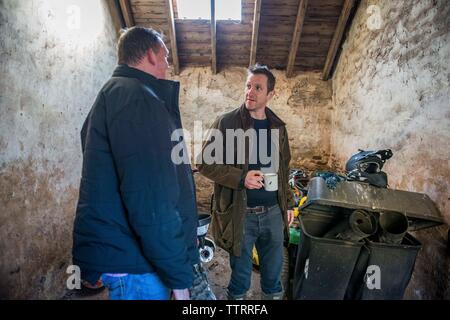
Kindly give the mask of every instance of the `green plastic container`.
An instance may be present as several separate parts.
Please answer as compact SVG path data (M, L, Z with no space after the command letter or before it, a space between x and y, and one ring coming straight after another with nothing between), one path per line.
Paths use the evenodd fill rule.
M292 227L291 225L289 232L290 230L289 239L289 243L292 244L297 245L299 244L300 232L300 228Z

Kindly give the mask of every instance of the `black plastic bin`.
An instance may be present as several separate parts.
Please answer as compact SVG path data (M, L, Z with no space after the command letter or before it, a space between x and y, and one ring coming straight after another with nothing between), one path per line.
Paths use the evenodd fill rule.
M307 299L340 300L344 299L347 287L364 242L358 242L356 243L347 241L323 238L322 235L335 223L336 215L331 211L310 211L300 218L301 231L294 274L293 291L293 299Z
M394 213L406 215L408 222L408 232L440 225L444 222L434 202L426 194L374 187L368 184L346 181L338 183L335 189L329 189L322 178L316 177L311 179L308 185L308 199L300 209L301 231L294 273L293 290L293 299L402 299L406 288L411 278L417 256L422 244L407 232L401 244L379 243L366 239L360 242L353 242L324 238L327 231L355 210L365 210L369 212L387 214ZM379 289L369 282L375 279L375 269L379 271Z
M421 248L421 243L410 234L407 233L401 244L390 244L373 242L367 240L365 245L362 250L348 287L346 295L346 299L378 300L378 299L389 300L402 299L407 286L410 280L418 253Z

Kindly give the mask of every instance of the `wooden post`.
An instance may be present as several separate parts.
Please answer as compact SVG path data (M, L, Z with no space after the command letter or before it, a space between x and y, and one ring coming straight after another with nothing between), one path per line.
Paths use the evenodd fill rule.
M255 0L255 5L253 23L252 39L251 42L250 61L249 66L253 66L256 62L256 58L257 46L259 30L260 17L261 9L261 1L263 0Z
M133 27L135 24L132 13L131 6L129 0L119 0L120 6L125 23L127 28Z
M295 63L299 45L300 39L302 32L304 20L308 4L308 0L300 0L297 15L296 22L295 26L292 40L288 60L286 74L287 77L291 77L293 74Z
M179 62L177 46L177 42L175 24L173 6L172 0L165 0L168 16L169 34L171 45L171 50L173 67L174 73L175 75L179 75Z
M345 0L338 22L334 35L329 48L325 64L322 75L322 80L328 80L331 72L331 69L334 63L338 49L341 44L345 28L347 24L350 14L356 0Z
M217 63L216 42L216 28L215 7L215 0L210 0L211 6L211 62L212 74L216 74L217 72Z

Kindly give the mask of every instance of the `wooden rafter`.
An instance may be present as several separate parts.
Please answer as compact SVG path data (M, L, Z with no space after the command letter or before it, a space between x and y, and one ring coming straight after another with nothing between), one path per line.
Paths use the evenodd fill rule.
M120 6L125 23L127 28L133 27L135 24L133 17L133 16L130 3L129 0L119 0Z
M117 37L121 36L120 35L120 31L124 26L122 20L122 15L121 11L119 7L119 3L114 0L107 0L106 3L112 19L116 32Z
M216 74L217 72L217 64L216 43L216 27L215 6L215 0L210 0L211 6L211 62L212 74Z
M328 80L331 72L332 67L334 63L338 49L341 44L344 32L352 9L355 3L355 0L345 0L332 41L331 41L322 75L322 80Z
M292 39L288 60L286 74L287 77L291 77L293 74L295 63L299 45L300 39L302 32L305 17L308 4L308 0L300 0L299 6L298 8L296 22Z
M256 62L256 58L257 46L259 30L260 19L261 7L261 1L263 0L255 0L255 4L253 22L253 27L251 45L250 57L250 61L249 65L251 66L255 64Z
M179 60L178 55L177 42L175 24L173 6L172 0L165 0L168 16L169 34L171 45L171 50L173 67L173 71L175 75L179 75Z

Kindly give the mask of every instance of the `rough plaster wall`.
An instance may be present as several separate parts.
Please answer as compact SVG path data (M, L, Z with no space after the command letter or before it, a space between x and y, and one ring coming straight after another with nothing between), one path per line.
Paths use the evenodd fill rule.
M447 222L450 222L450 4L447 0L362 1L345 42L333 79L333 107L331 134L331 166L342 169L348 157L360 148L366 149L392 148L394 155L384 167L389 176L389 183L392 188L426 193L435 201ZM424 246L417 260L415 271L405 298L415 299L450 298L449 292L445 293L450 272L448 254L445 250L448 226L414 233ZM369 5L376 5L380 10L382 21L380 29L369 30L367 23L374 11L367 12Z
M0 2L1 22L0 44L1 50L0 74L0 208L0 298L51 298L60 297L65 288L66 271L71 255L73 222L82 160L79 131L100 87L111 74L116 62L115 48L116 34L104 2L85 0L75 2L67 0L37 1L23 1L8 0ZM71 4L76 4L80 10L80 22L78 30L72 9ZM75 31L67 28L71 23L75 23Z
M277 80L275 89L277 93L269 105L272 109L287 125L292 155L291 166L304 168L308 170L322 169L326 168L329 158L329 135L331 100L331 83L322 81L318 73L307 73L287 79L283 72L274 71ZM181 82L180 106L185 129L193 132L194 121L202 121L203 129L207 130L216 117L241 105L244 101L244 90L247 73L245 68L228 68L215 75L211 75L210 68L189 68L182 71L179 77L171 77ZM212 191L212 183L198 174L196 178L198 194L198 202L202 210L209 211L210 198ZM191 140L195 140L194 133ZM194 155L195 150L191 149Z

